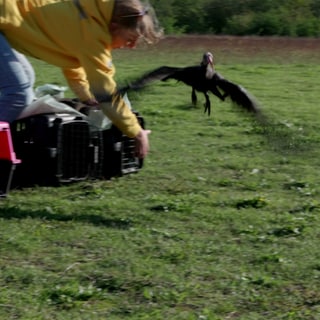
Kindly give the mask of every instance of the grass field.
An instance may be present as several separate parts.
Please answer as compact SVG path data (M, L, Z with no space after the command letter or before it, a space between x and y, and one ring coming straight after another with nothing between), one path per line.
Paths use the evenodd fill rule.
M151 151L140 173L108 181L88 181L60 187L39 187L10 191L9 196L0 203L0 319L47 320L143 319L162 320L320 320L320 223L319 150L320 50L304 42L293 45L288 39L206 38L201 42L185 37L165 40L155 48L115 51L114 58L119 84L159 65L184 66L198 64L204 51L211 50L215 53L218 71L228 79L241 84L255 96L274 125L273 130L263 130L252 117L227 101L223 103L212 97L213 110L210 118L203 113L203 96L199 94L199 107L191 106L191 89L176 82L156 83L145 91L131 96L132 104L145 118L147 127L151 129ZM38 75L37 84L54 83L65 84L59 70L32 59Z

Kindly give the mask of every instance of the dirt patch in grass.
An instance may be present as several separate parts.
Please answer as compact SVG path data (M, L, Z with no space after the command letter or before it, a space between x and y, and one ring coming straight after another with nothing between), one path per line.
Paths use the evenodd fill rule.
M194 49L208 50L216 53L223 57L228 55L248 57L261 56L265 57L268 56L272 59L274 56L281 57L289 61L292 58L302 57L302 61L308 62L316 60L315 59L319 60L320 52L320 39L316 38L302 38L280 37L268 37L246 36L242 37L232 36L198 35L184 35L182 36L168 36L161 40L157 46L159 49L168 50L196 50Z

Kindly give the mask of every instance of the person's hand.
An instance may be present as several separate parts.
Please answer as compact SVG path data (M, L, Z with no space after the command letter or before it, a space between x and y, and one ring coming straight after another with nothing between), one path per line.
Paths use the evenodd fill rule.
M143 128L135 138L135 148L136 156L141 159L145 158L149 151L149 141L148 136L151 132L151 130L145 130Z
M95 106L99 104L99 102L94 98L90 98L92 99L89 99L85 101L83 101L84 104L88 106Z
M79 105L77 109L80 112L88 116L90 111L97 107L99 105L98 101L94 98L92 98L85 101L82 101Z

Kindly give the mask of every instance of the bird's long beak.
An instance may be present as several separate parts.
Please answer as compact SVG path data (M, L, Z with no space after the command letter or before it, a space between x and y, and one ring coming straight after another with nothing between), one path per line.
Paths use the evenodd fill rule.
M211 55L207 55L207 64L209 64L213 67L214 67L213 58Z

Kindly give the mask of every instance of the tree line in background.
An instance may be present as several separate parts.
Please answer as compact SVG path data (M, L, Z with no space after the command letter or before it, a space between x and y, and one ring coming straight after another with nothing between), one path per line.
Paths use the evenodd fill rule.
M248 35L260 35L264 36L271 35L301 37L316 37L320 36L320 0L195 0L150 0L156 11L161 25L164 29L166 34L180 34L184 33L211 34Z

